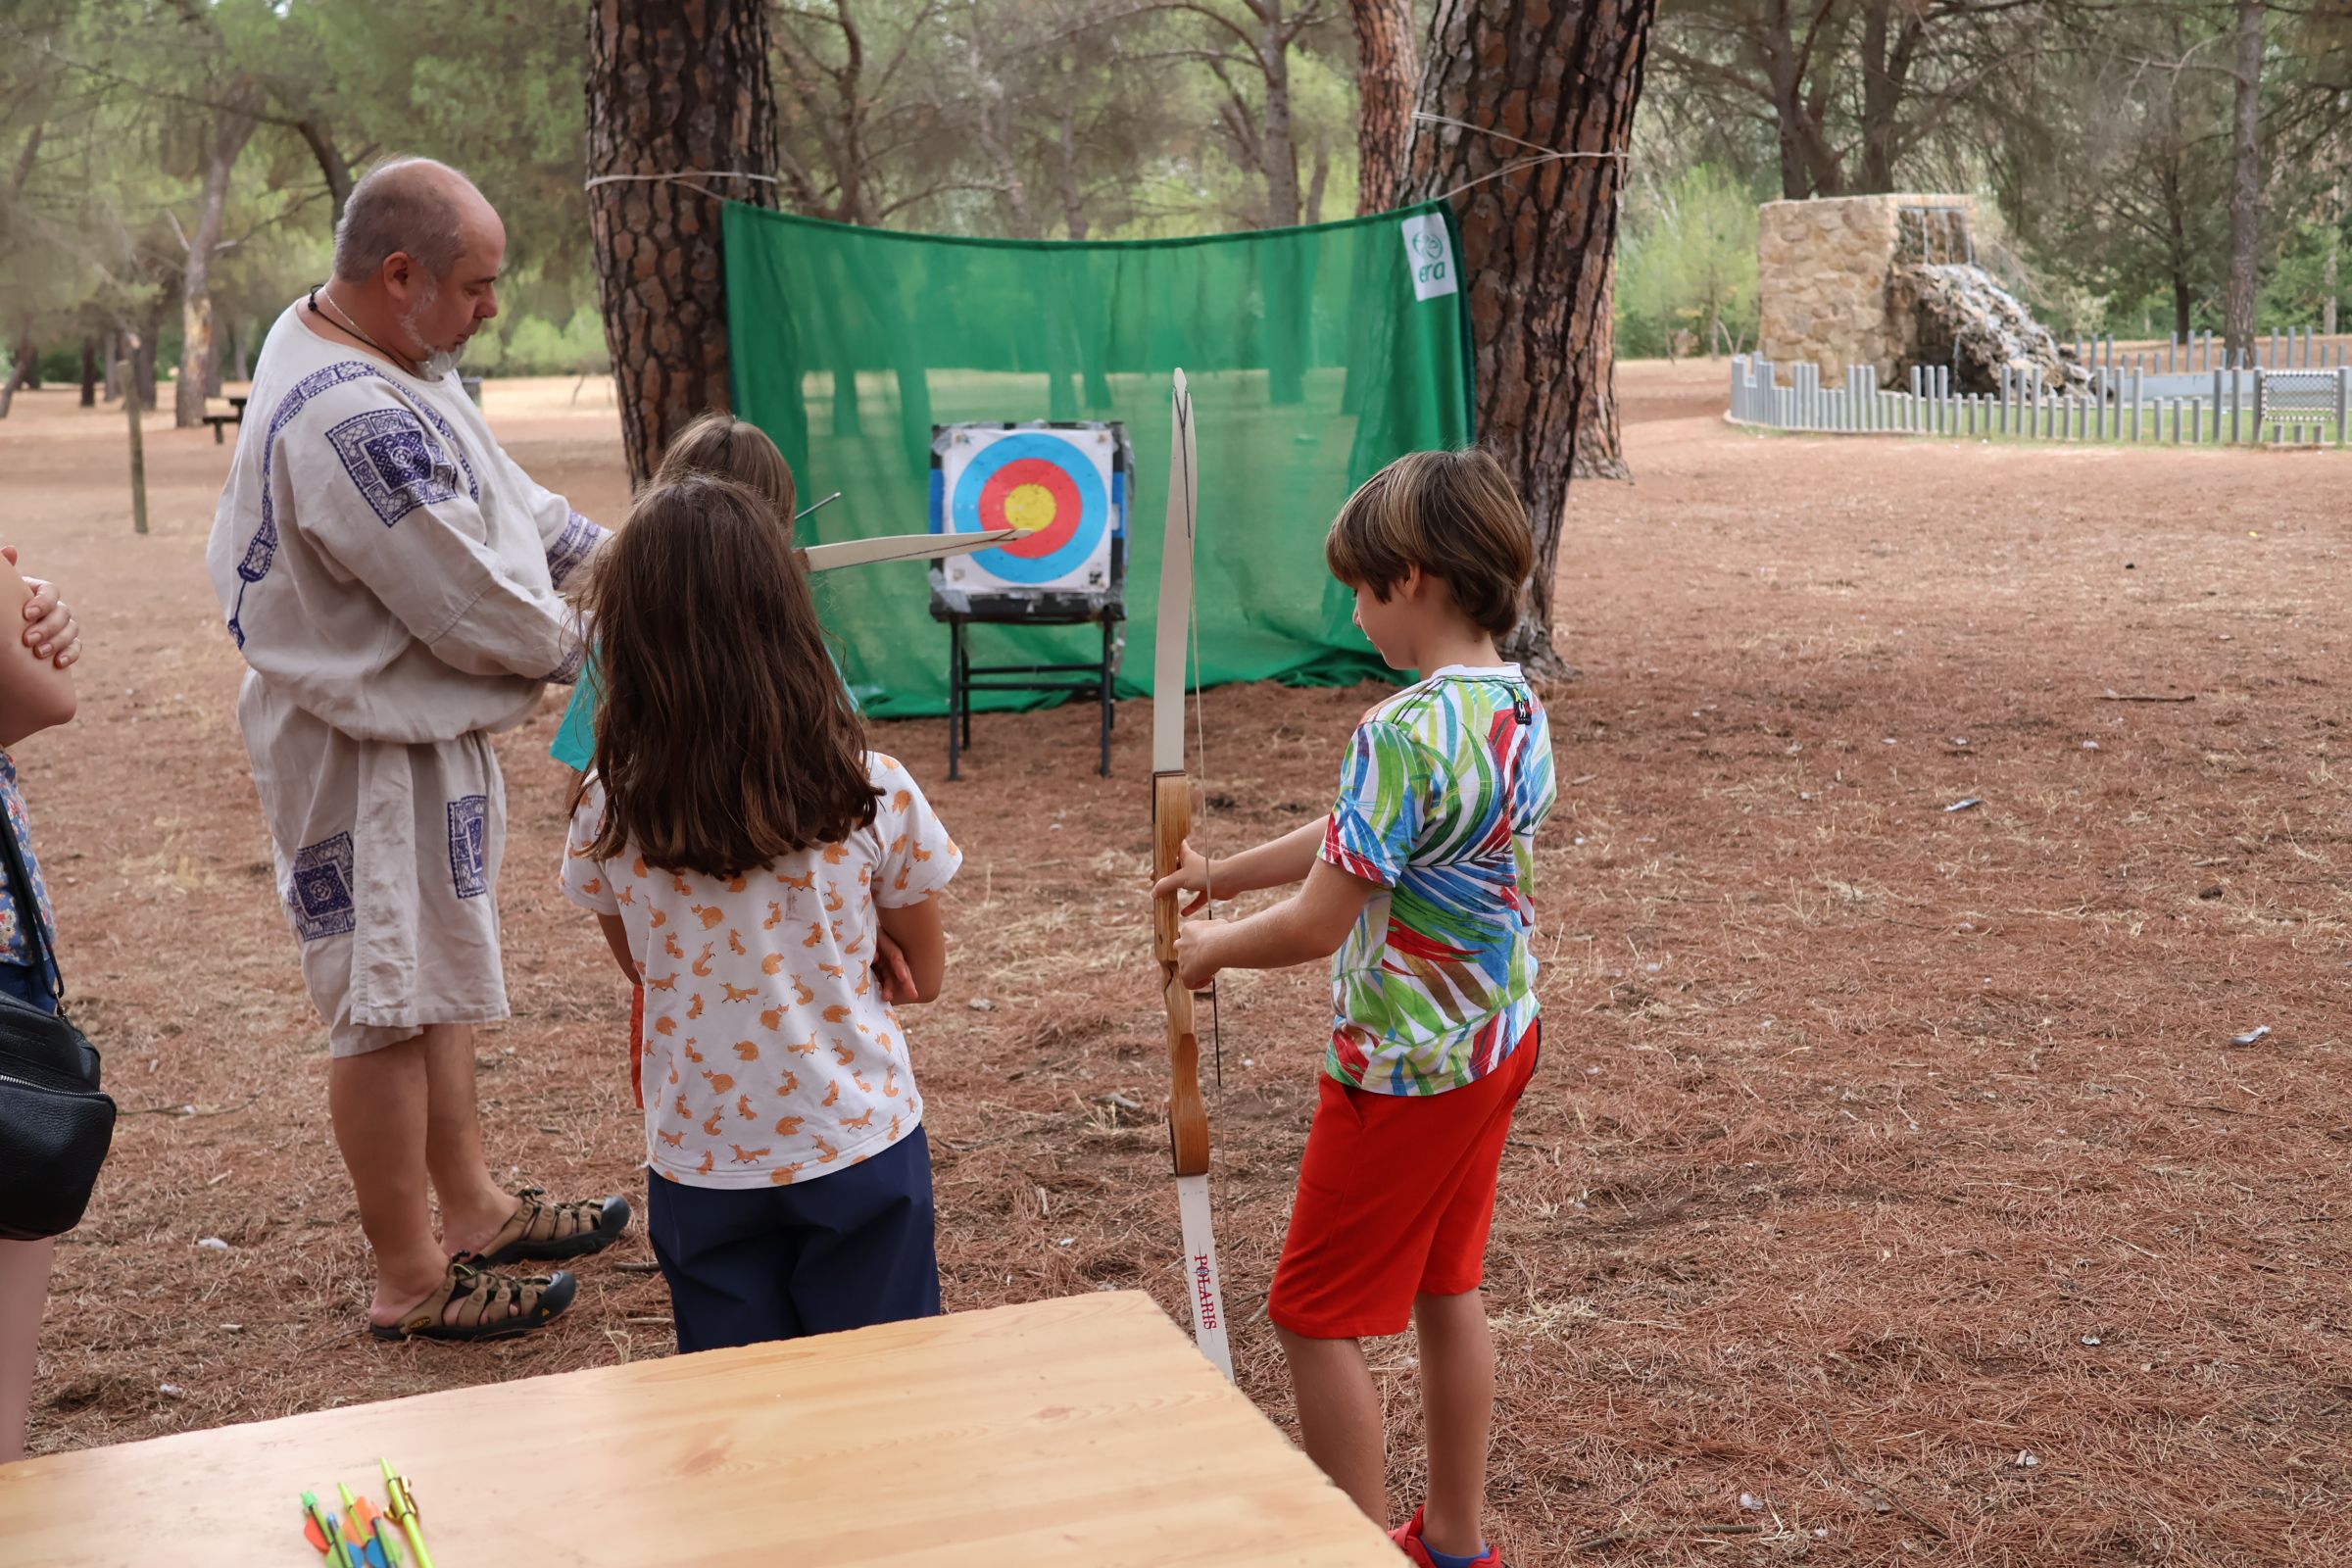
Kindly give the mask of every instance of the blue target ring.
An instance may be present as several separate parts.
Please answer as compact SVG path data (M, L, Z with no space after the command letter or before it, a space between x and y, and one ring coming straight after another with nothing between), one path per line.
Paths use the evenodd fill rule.
M1044 555L1017 555L1003 547L975 553L972 563L1004 581L1034 584L1049 582L1077 570L1101 546L1109 523L1109 500L1098 469L1086 454L1059 436L1039 432L1023 432L996 441L976 455L957 479L949 510L953 532L974 532L1004 525L1003 518L985 515L982 505L992 479L1010 465L1027 462L1050 464L1075 492L1079 514L1062 544Z

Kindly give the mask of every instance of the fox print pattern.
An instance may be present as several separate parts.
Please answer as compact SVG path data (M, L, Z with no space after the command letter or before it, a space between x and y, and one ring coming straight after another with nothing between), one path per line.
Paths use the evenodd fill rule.
M898 1033L893 971L878 964L885 908L932 894L950 883L961 858L906 771L881 754L867 754L867 773L875 792L873 823L838 843L786 852L767 865L721 877L682 867L655 867L633 849L603 860L586 855L602 820L605 797L593 776L581 789L558 873L564 893L624 929L642 1009L642 1042L655 1057L640 1068L653 1089L643 1097L646 1163L668 1179L715 1188L803 1182L867 1159L915 1128L923 1105Z

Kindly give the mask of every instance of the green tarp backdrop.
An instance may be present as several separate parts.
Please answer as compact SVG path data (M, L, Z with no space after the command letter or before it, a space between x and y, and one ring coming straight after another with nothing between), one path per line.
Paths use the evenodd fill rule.
M1466 298L1455 285L1451 219L1439 205L1309 227L1168 241L1015 242L928 236L848 226L730 203L724 232L735 408L782 446L806 502L839 489L845 498L802 523L804 544L927 528L933 423L1064 419L1123 420L1137 454L1125 592L1129 656L1121 662L1120 695L1148 695L1168 471L1169 370L1186 369L1196 412L1200 489L1197 602L1202 685L1244 679L1337 684L1385 673L1323 565L1321 539L1351 488L1403 451L1467 444L1474 437ZM852 687L871 715L894 718L947 710L949 630L930 618L926 569L905 563L827 573L818 579L820 606ZM974 627L970 654L977 664L1099 659L1098 628ZM981 693L974 706L1010 706L1024 699Z

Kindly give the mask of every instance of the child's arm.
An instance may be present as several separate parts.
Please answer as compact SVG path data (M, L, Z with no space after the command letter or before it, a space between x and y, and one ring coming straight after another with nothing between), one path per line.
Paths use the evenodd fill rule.
M882 931L900 950L906 970L910 974L913 985L912 996L894 995L886 985L886 999L895 1004L906 1002L927 1003L936 999L943 983L946 958L944 917L936 892L915 903L898 906L878 906L876 912Z
M1178 869L1153 884L1154 898L1183 893L1194 894L1182 911L1189 916L1205 906L1210 893L1228 900L1242 893L1298 883L1308 876L1325 837L1328 815L1303 824L1281 837L1213 862L1193 850L1188 839Z
M608 945L625 976L633 986L641 983L641 977L629 945L625 922L621 917L600 913L597 918Z
M1371 899L1385 890L1380 884L1357 877L1318 858L1306 873L1301 889L1278 905L1237 921L1199 920L1184 925L1177 941L1178 979L1190 990L1203 990L1221 968L1279 968L1327 957L1339 950Z

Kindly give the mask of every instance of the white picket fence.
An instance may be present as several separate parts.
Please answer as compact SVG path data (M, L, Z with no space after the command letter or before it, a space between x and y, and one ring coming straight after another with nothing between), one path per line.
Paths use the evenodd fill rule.
M2352 364L2311 368L2221 368L2195 373L2130 367L2100 373L2090 390L2056 395L2024 374L2007 373L1997 394L1956 392L1947 369L1914 370L1902 391L1881 388L1874 367L1852 367L1840 385L1825 385L1819 368L1808 363L1780 368L1760 356L1736 356L1731 367L1731 420L1767 428L1834 433L1894 433L2082 443L2346 445L2348 406L2352 406Z

